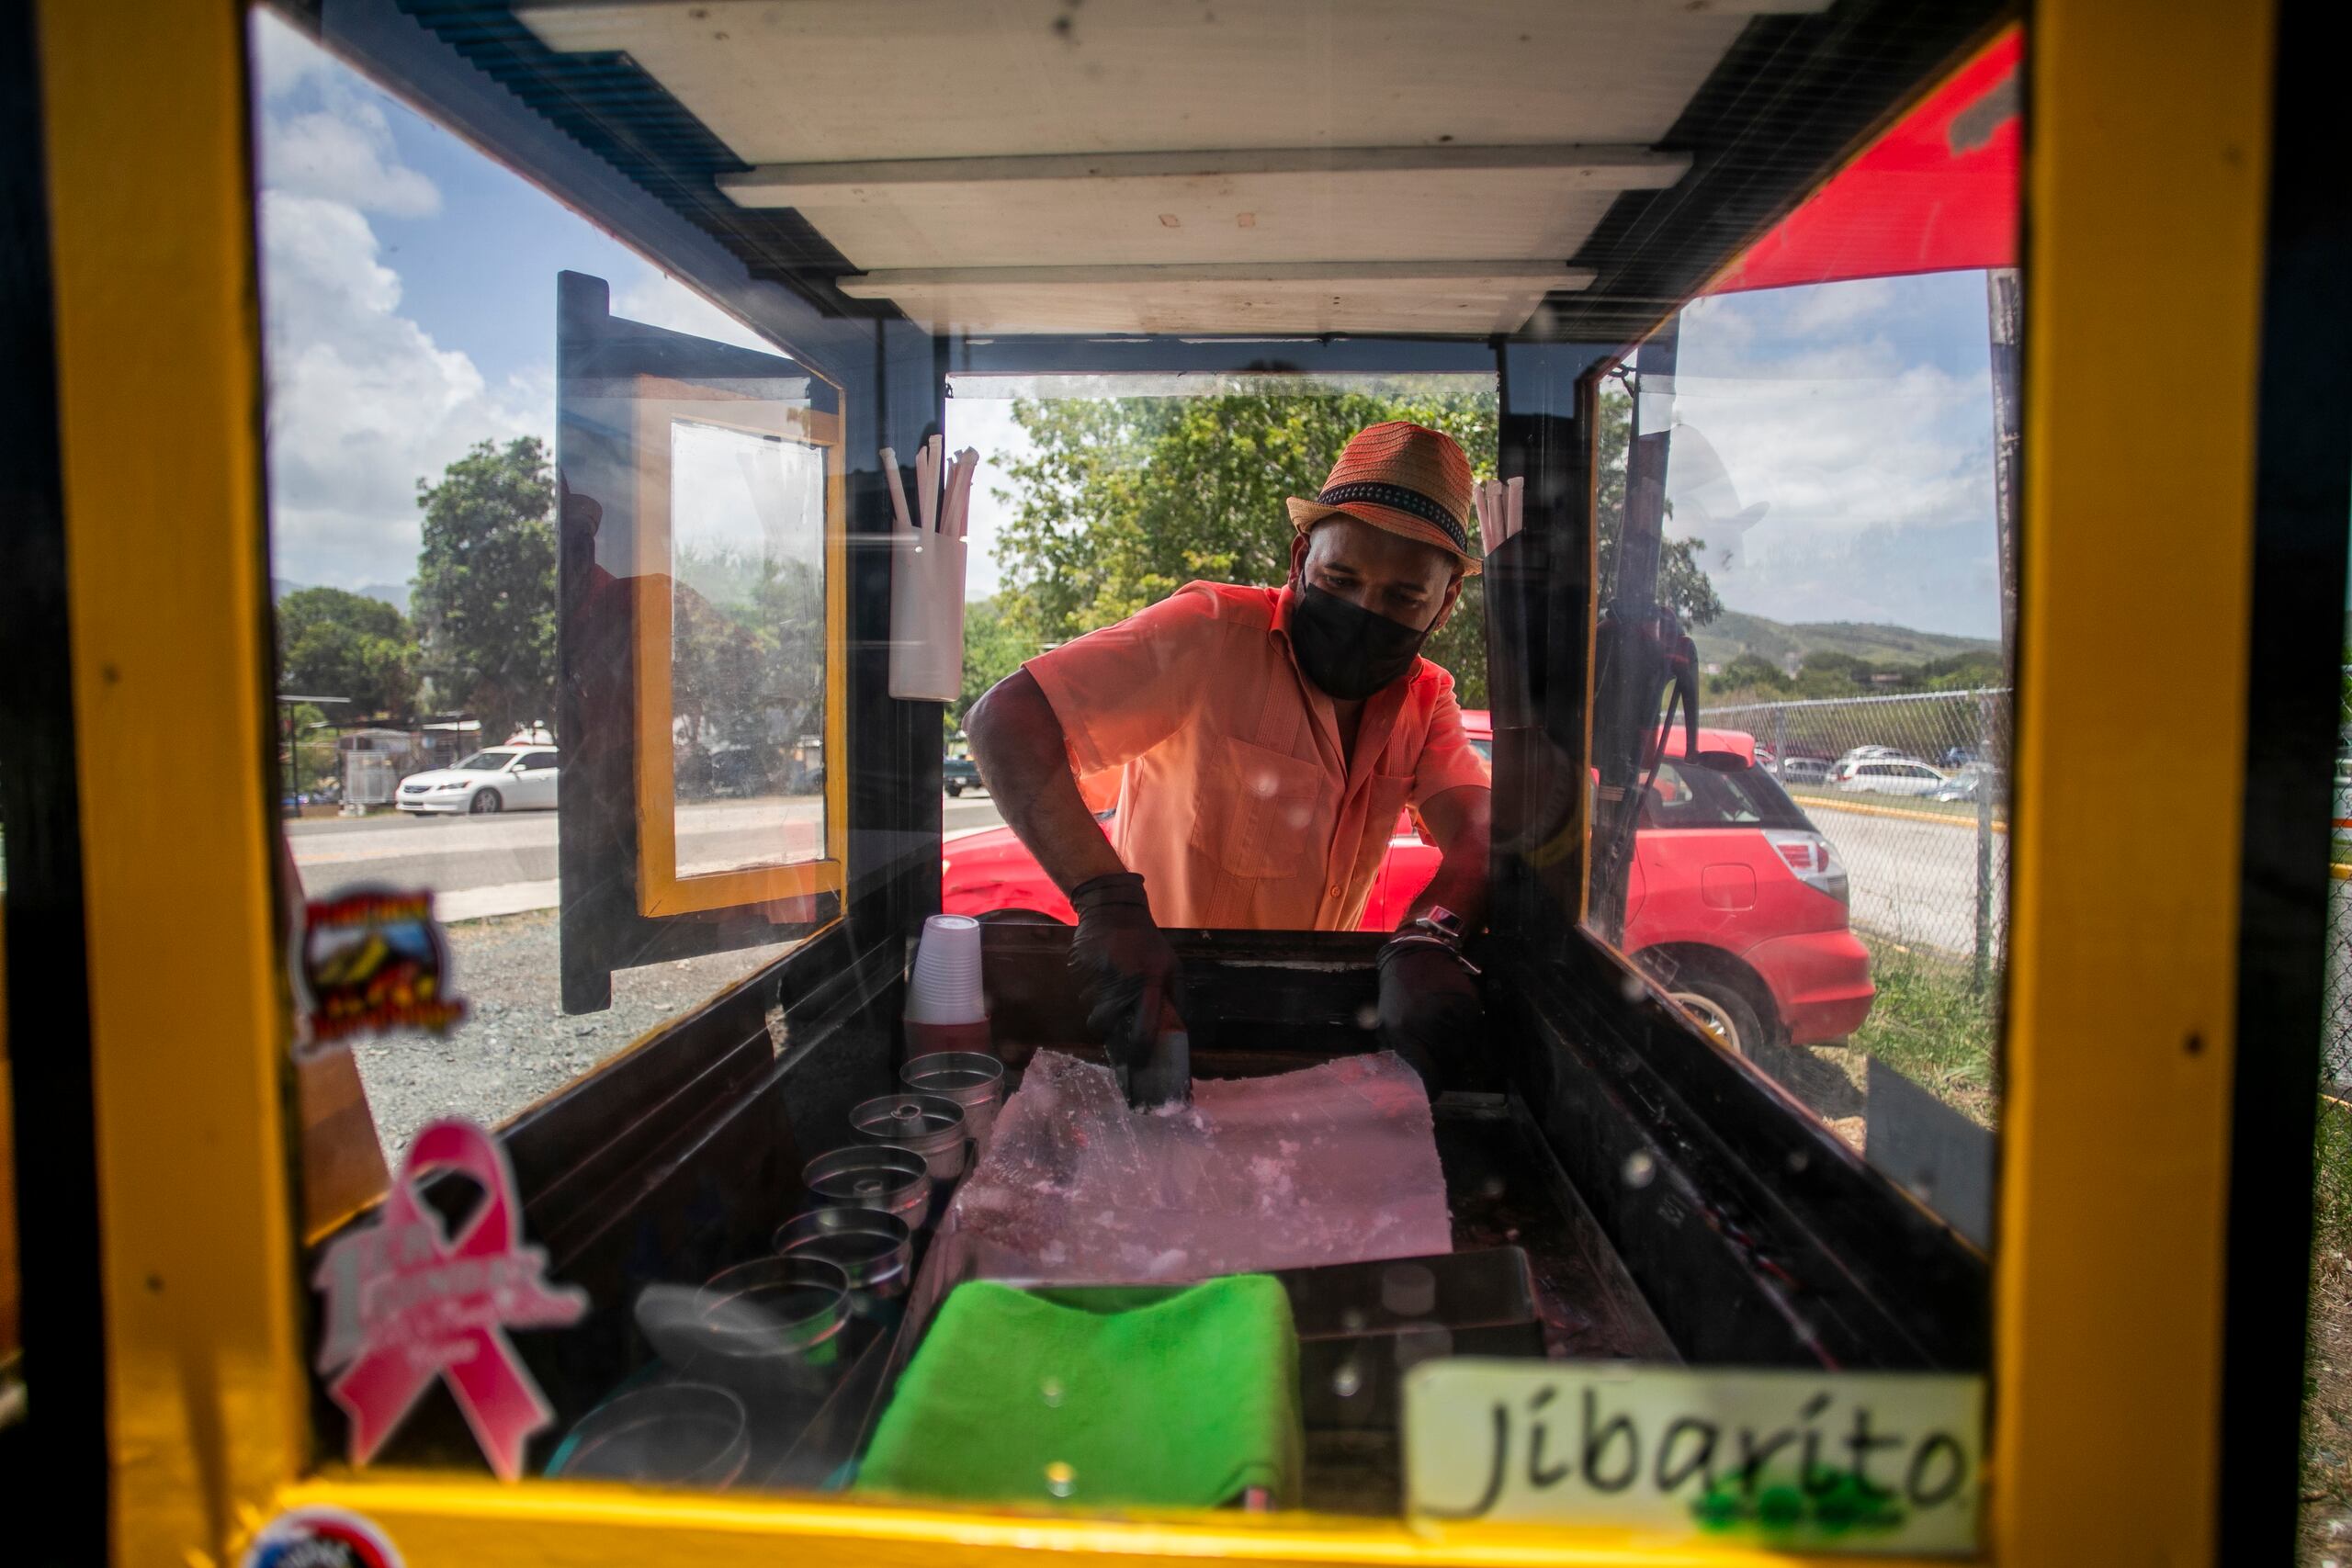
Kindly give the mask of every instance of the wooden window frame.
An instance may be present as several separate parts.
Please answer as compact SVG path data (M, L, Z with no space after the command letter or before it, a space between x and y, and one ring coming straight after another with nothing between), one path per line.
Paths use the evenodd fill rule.
M635 549L637 738L635 783L639 831L639 906L644 917L664 917L842 893L847 858L847 521L841 416L711 385L653 376L635 378L633 440L637 479ZM670 433L682 421L816 446L825 461L824 574L824 852L819 859L681 875L676 863L674 725Z

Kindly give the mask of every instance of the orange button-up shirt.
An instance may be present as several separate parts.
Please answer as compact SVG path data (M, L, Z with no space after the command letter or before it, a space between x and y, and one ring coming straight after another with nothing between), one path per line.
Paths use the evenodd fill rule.
M1425 660L1365 702L1351 758L1341 747L1333 702L1299 671L1287 636L1292 591L1195 582L1136 615L1026 662L1063 727L1074 772L1121 771L1113 843L1126 865L1142 875L1156 919L1167 926L1353 930L1361 919L1401 809L1462 785L1487 786L1488 768L1463 734L1451 674Z

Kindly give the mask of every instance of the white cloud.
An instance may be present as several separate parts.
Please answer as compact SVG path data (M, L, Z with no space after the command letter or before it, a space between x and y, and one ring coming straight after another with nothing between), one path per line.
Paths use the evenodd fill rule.
M1705 438L1677 442L1667 484L1675 509L1668 531L1706 540L1705 563L1727 605L1785 620L1860 619L1985 636L1997 629L1990 385L1984 368L1949 369L1894 344L1925 297L1891 279L1713 300L1686 315L1672 406L1679 425ZM1933 296L1955 312L1941 327L1959 333L1958 299Z
M378 105L356 100L335 107L266 118L261 153L265 182L270 189L331 197L362 210L405 218L429 217L440 209L440 192L424 175L398 162L386 118Z
M264 19L254 28L256 82L266 107L257 152L264 190L259 197L274 577L347 587L407 581L413 574L421 533L415 487L480 440L552 434L552 370L492 386L468 354L443 346L401 310L402 280L384 261L370 214L415 219L438 212L441 196L429 177L401 161L383 104L308 40L277 21Z
M1794 297L1783 327L1787 332L1805 333L1826 333L1871 320L1897 306L1899 296L1897 279L1887 277L1846 280L1834 284L1798 288L1788 291Z
M975 600L993 596L1001 585L1001 570L995 553L1003 527L1016 513L1017 506L1007 466L1029 456L1034 449L1026 434L1012 418L1013 400L1009 398L977 396L968 389L964 396L951 396L946 405L946 438L951 452L970 446L981 455L969 498L966 598Z
M331 74L334 62L301 32L267 7L255 6L248 33L254 85L266 102L288 96L311 77Z
M322 197L367 211L404 218L428 217L440 210L440 192L426 175L401 162L381 101L363 91L316 46L280 22L257 23L254 30L255 70L265 105L257 153L263 185L269 189ZM315 107L292 108L285 103L304 87L303 98L318 100Z
M416 322L400 313L400 278L379 259L378 241L366 216L345 202L270 189L261 202L270 485L277 577L346 587L407 581L413 573L420 536L414 485L420 476L435 475L475 442L551 430L551 388L545 380L490 387L467 354L440 347Z

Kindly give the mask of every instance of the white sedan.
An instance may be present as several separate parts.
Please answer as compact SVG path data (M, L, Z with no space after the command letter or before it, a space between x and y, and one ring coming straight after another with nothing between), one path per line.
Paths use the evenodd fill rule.
M1842 791L1918 796L1933 795L1948 786L1950 776L1928 764L1908 758L1871 759L1854 763L1837 786Z
M414 814L491 814L511 809L554 809L557 805L559 753L552 748L509 746L481 750L449 767L409 775L401 781L394 801L400 811Z

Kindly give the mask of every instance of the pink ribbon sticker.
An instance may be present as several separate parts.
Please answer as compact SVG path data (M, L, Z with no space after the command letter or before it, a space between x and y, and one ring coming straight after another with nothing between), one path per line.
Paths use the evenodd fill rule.
M429 1124L415 1136L378 1224L340 1237L325 1249L312 1284L326 1292L325 1325L316 1367L333 1377L328 1393L350 1418L350 1461L366 1466L436 1380L444 1378L496 1474L509 1482L520 1477L526 1443L554 1415L507 1337L505 1329L565 1326L581 1319L589 1305L583 1291L548 1284L544 1249L524 1244L512 1170L503 1150L482 1129L466 1121L447 1120ZM453 1238L420 1194L424 1179L443 1170L463 1175L481 1186L484 1197Z

